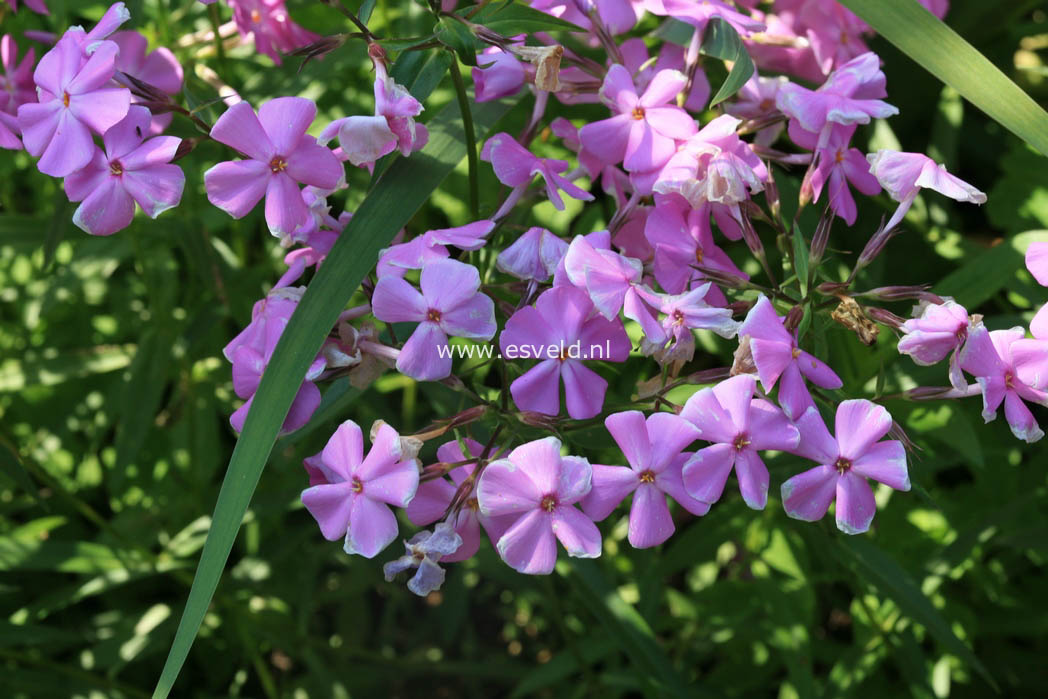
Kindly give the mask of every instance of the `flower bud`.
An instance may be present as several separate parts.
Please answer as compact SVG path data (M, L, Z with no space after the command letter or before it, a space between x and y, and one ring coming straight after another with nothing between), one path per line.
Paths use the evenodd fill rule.
M516 414L519 421L529 426L535 427L548 430L554 430L558 425L558 421L556 417L547 415L541 413L529 411L522 411Z
M929 285L915 285L905 286L897 285L895 286L880 287L857 294L857 296L868 297L884 301L896 301L916 299L929 301L933 303L941 303L942 299L935 295L928 292Z
M894 330L900 330L905 320L899 316L885 309L877 307L867 307L865 310L867 316L874 321Z
M794 305L788 312L783 321L784 328L791 333L796 330L799 326L804 314L804 307L800 305Z

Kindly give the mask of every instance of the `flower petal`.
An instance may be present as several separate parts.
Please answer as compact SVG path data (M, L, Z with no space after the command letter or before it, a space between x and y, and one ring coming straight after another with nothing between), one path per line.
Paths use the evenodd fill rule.
M481 474L477 488L477 497L481 513L489 517L507 515L533 510L537 510L544 493L540 491L533 481L524 470L522 465L508 459L500 459L489 464Z
M852 470L844 473L837 481L836 488L836 520L838 529L848 534L859 534L868 530L876 511L876 503L872 491L866 479Z
M652 484L641 484L634 493L633 501L630 512L628 538L630 544L636 548L648 548L663 543L672 535L675 529L667 504L665 494Z
M853 460L859 458L876 442L886 435L892 425L892 418L885 408L870 401L869 400L845 400L838 406L835 422L835 433L841 457Z
M358 554L366 558L372 558L382 551L397 537L398 527L396 518L388 505L372 500L365 496L357 496L353 501L349 525L344 544L345 553Z
M601 521L610 515L614 510L637 486L639 482L636 472L627 467L592 464L592 472L591 489L581 501L582 510L594 521Z
M208 200L234 218L241 218L250 212L265 194L271 174L267 165L256 160L243 160L218 163L205 172L204 179Z
M210 134L212 138L255 160L267 165L276 153L274 147L250 104L246 102L239 102L225 111L212 127Z
M590 518L574 507L562 505L556 508L552 515L552 530L554 534L564 547L569 556L580 558L595 558L600 556L602 539L599 530Z
M716 503L722 495L729 475L735 462L737 451L729 444L716 444L699 450L683 466L682 476L685 489L688 495L703 502Z
M496 544L496 548L503 561L519 572L527 574L548 574L552 572L557 558L556 544L552 524L552 518L545 512L537 508L530 511L519 519L504 533Z
M837 491L838 474L836 469L829 465L821 465L792 477L781 485L781 497L787 516L805 521L817 521L824 516Z

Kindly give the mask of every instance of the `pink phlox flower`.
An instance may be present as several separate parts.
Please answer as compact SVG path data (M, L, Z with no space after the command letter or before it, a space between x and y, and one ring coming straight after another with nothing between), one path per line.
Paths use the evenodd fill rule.
M172 52L164 46L147 53L148 43L145 37L136 31L120 31L111 35L109 39L120 47L120 52L116 62L116 81L129 89L134 86L121 78L121 73L129 75L169 95L176 95L181 91L183 80L183 69ZM150 129L154 135L162 132L172 122L172 113L154 115ZM132 96L132 102L142 101L138 97Z
M494 303L489 297L479 292L480 278L476 267L455 260L443 259L427 263L422 270L420 280L421 293L403 279L394 275L382 277L375 286L372 302L375 317L387 323L404 322L418 322L417 326L401 350L396 366L399 371L418 380L438 380L451 375L452 357L448 344L448 336L490 341L497 329L494 314Z
M272 234L282 238L292 235L296 229L309 223L310 213L298 184L310 185L330 191L341 186L344 176L343 166L330 150L320 145L306 132L316 116L316 106L311 100L295 97L281 97L269 101L260 107L257 116L249 103L242 102L232 106L216 121L211 131L212 138L243 153L248 159L218 163L205 173L204 179L209 201L235 218L243 218L265 196L265 220Z
M1029 443L1036 442L1044 436L1035 418L1023 400L1048 406L1048 357L1048 341L1025 339L1025 330L1020 327L1004 330L989 331L980 323L969 331L967 340L960 354L961 367L975 378L982 389L983 401L982 416L986 422L994 421L1000 404L1004 403L1006 419L1015 437Z
M650 61L647 46L642 38L632 38L623 42L620 47L623 58L623 64L634 78L636 89L642 91L646 89L656 75L663 70L685 71L685 48L669 42L663 44L654 62ZM684 109L691 112L701 112L708 102L711 92L711 88L704 71L700 68L695 71L691 89L683 105Z
M781 410L767 400L753 398L756 382L752 376L743 374L729 378L710 388L704 388L689 398L680 415L698 429L699 437L713 445L699 450L685 463L682 473L684 486L688 494L702 502L715 503L721 498L729 473L734 468L744 502L752 509L761 510L766 506L770 475L758 452L766 450L791 451L797 447L801 436Z
M601 409L608 384L606 380L583 363L592 360L622 362L627 359L630 349L630 341L619 319L609 320L597 313L585 291L568 285L551 288L539 296L534 306L525 306L510 317L499 339L502 356L512 359L537 358L540 362L513 381L510 387L511 394L518 409L556 416L560 410L560 384L563 379L568 414L574 419L585 419L597 415Z
M699 430L682 418L669 413L654 413L645 418L640 411L627 411L607 416L605 426L623 453L628 466L592 465L592 488L581 502L583 512L595 521L606 519L627 496L633 494L629 517L628 540L634 548L649 548L665 542L676 529L666 499L670 497L691 513L700 516L709 511L709 505L693 498L686 493L681 475L681 467L685 459L680 452L699 437Z
M462 547L442 559L446 562L455 562L468 559L476 553L480 544L480 532L482 527L494 546L515 518L489 516L480 511L477 496L477 481L472 477L477 465L475 461L451 469L448 473L448 478L438 478L421 482L415 497L409 505L406 512L409 520L417 526L426 526L443 518L456 495L468 480L473 479L470 491L463 496L461 509L449 520L462 540ZM456 441L447 442L438 448L437 457L440 463L456 463L478 458L484 453L484 446L471 439L464 439L469 455L463 453L461 445ZM499 456L496 452L487 457L492 460Z
M337 219L332 215L328 197L338 190L324 189L308 185L302 189L302 197L308 211L308 218L305 224L295 229L291 235L280 239L282 246L287 247L297 244L310 246L323 256L328 253L341 232L352 217L351 212L343 211Z
M579 136L586 149L607 164L622 164L627 172L648 172L662 167L677 150L677 141L688 139L697 132L695 119L673 102L686 85L688 79L677 70L662 70L654 76L644 92L638 96L632 77L624 66L617 64L610 67L601 89L601 100L617 114L611 118L587 124L580 129Z
M574 456L560 456L561 442L555 438L549 437L520 445L504 458L490 463L481 474L477 492L480 511L484 516L513 518L513 522L497 541L496 548L502 560L519 572L529 574L549 574L553 570L557 556L556 540L560 541L571 557L594 558L601 554L601 535L594 522L574 506L591 490L592 467L586 459Z
M738 239L742 234L739 204L749 199L750 195L763 190L763 183L768 177L767 168L747 143L738 138L736 130L741 121L731 115L722 115L712 121L680 147L660 171L649 173L655 193L680 195L695 209L708 202L713 205L713 212L723 232L731 239Z
M654 211L654 207L645 205L636 205L625 215L625 219L621 222L612 239L613 244L623 255L640 260L646 264L651 263L654 258L654 249L646 238L645 233L649 216Z
M169 136L160 136L144 139L149 130L151 115L145 107L132 106L124 119L106 131L103 137L104 149L95 148L95 154L88 165L65 178L64 188L71 201L82 202L73 215L73 223L91 235L109 235L130 225L134 216L135 202L150 218L155 218L165 211L178 205L184 189L185 177L180 167L171 163L177 152L182 139Z
M739 11L727 3L717 0L703 0L699 2L692 0L645 0L644 7L653 14L669 16L681 21L694 25L700 36L712 18L719 18L727 22L743 37L748 37L751 33L764 31L765 27L763 23Z
M237 432L241 432L263 373L282 334L306 287L278 288L254 305L251 323L223 349L223 354L232 364L233 386L237 396L246 401L230 418L230 424ZM318 355L308 369L281 429L281 435L293 432L306 424L321 402L321 393L313 382L321 375L326 366L325 357Z
M814 91L792 83L783 86L779 89L776 100L778 108L808 132L819 134L817 148L821 148L825 143L834 124L844 125L867 124L874 118L886 118L898 113L898 109L879 98L885 96L885 79L880 67L880 59L873 52L867 52L853 59L833 72L822 86Z
M769 393L781 376L778 399L787 416L796 419L812 402L804 381L805 377L819 387L833 390L842 387L842 381L830 367L809 353L799 348L795 336L785 329L782 318L777 315L770 301L762 294L739 328L739 340L745 340L748 344L763 390Z
M812 50L805 26L797 20L796 12L782 7L780 2L775 4L773 13L766 14L756 10L752 12L754 18L764 22L766 26L765 35L773 42L745 40L745 46L752 59L762 72L785 74L815 83L819 83L825 80L827 71L822 70Z
M825 515L831 502L836 502L836 520L839 530L849 534L858 534L868 530L876 511L874 496L867 479L872 479L899 491L908 491L911 487L907 469L905 449L900 440L878 441L888 433L892 426L892 418L886 409L867 400L845 400L838 405L835 423L836 438L830 435L817 409L811 406L795 423L801 438L795 452L821 465L792 477L781 485L781 496L785 511L790 517L806 521L817 521Z
M406 507L414 496L419 484L419 464L416 458L405 458L401 440L395 429L383 423L372 436L373 445L365 458L363 451L363 436L360 427L350 419L340 425L320 454L312 460L313 467L320 471L326 482L311 486L302 492L301 501L317 522L325 539L333 541L344 537L344 551L372 559L396 538L398 531L397 519L389 506Z
M445 579L445 571L439 566L439 562L450 562L451 555L462 546L462 539L448 523L442 522L436 525L433 531L420 531L405 543L405 555L383 565L384 579L390 583L399 573L413 569L417 569L407 584L408 589L416 595L423 597L440 588Z
M376 75L374 90L376 116L386 117L389 128L397 137L397 144L402 155L408 156L413 152L421 149L428 141L428 131L424 125L415 123L415 119L423 110L422 104L403 86L397 83L387 74L385 65L380 61L375 61Z
M35 12L40 14L49 15L50 13L46 5L44 0L23 0L24 4ZM18 11L18 0L7 0L8 5L11 7L12 11Z
M572 241L564 258L565 271L571 284L587 292L593 305L599 313L609 320L616 319L621 310L626 317L639 323L647 337L655 342L665 342L665 337L651 306L659 301L657 295L643 283L643 264L637 259L624 256L612 250L594 247L585 237L579 235Z
M777 112L776 100L779 89L790 81L785 76L771 77L762 77L755 73L740 90L733 101L725 103L724 109L726 113L738 118L752 120L767 117ZM754 137L754 143L768 147L776 141L783 129L783 124L779 122L761 129Z
M704 204L695 210L678 195L659 195L655 199L655 208L649 216L645 228L645 236L654 249L653 271L660 286L670 294L684 293L692 283L702 281L705 277L694 266L702 266L721 271L745 279L749 277L737 267L727 254L714 243L710 220L711 204ZM726 306L726 299L720 289L713 287L708 301L714 305Z
M1048 242L1034 242L1029 246L1025 255L1026 267L1037 282L1043 286L1048 286ZM1048 341L1048 304L1045 304L1036 314L1030 325L1030 329L1035 338Z
M969 326L968 310L948 298L943 304L928 303L915 308L915 317L904 322L901 329L905 336L898 341L898 351L911 357L917 365L928 366L938 363L950 354L949 371L951 384L959 390L967 387L960 366L960 350L967 338Z
M475 90L475 98L478 103L496 100L517 94L527 80L530 64L522 63L516 56L497 47L492 46L485 49L477 58L477 66L471 69Z
M857 126L832 125L824 145L818 147L819 135L802 130L797 122L791 121L789 131L792 140L803 147L817 150L816 165L812 170L807 185L811 187L813 203L818 201L824 188L828 183L830 207L836 215L845 220L849 226L853 225L857 217L857 207L849 188L849 183L864 195L872 196L880 192L881 188L877 178L872 174L866 157L859 149L848 146Z
M242 37L252 36L257 52L269 56L277 66L282 63L281 53L287 53L316 41L322 37L309 31L292 21L285 5L285 0L229 0L237 28Z
M627 204L628 194L632 189L628 175L615 165L607 164L584 148L578 135L579 130L569 121L562 117L557 117L550 124L551 131L562 140L564 146L577 153L580 165L589 175L594 182L600 182L602 190L606 193L615 197L617 205L620 209Z
M595 11L601 22L613 35L629 32L635 25L639 16L638 0L530 0L531 7L574 24L592 32L593 26L589 14Z
M828 73L834 68L844 65L853 58L868 52L868 48L862 36L870 31L869 26L848 9L836 3L806 2L798 14L798 18L807 28L806 34L813 54L823 73Z
M657 310L664 316L661 323L665 339L660 343L649 337L642 338L641 344L642 354L655 356L660 362L673 361L688 361L693 357L694 347L693 330L709 330L724 338L732 338L737 335L740 324L732 319L732 311L727 308L712 306L707 303L707 298L713 288L710 283L704 283L683 294L660 296ZM665 347L667 342L671 343L669 347Z
M511 244L499 253L496 259L496 265L499 270L519 279L543 282L549 279L554 273L567 252L569 244L542 227L532 227Z
M377 273L379 278L391 275L403 277L406 271L412 269L423 269L428 263L449 257L448 245L464 250L478 250L486 244L486 238L496 226L492 220L481 220L459 227L431 230L407 242L394 245L381 251L377 267Z
M56 177L64 177L87 165L94 155L96 149L91 133L103 134L127 115L131 98L129 89L108 86L114 74L118 46L112 42L102 41L96 44L90 57L85 62L75 33L68 32L56 45L42 57L34 72L34 80L37 85L40 102L22 104L18 109L18 123L26 150L32 155L41 157L37 165L41 172Z
M37 101L36 87L32 77L35 63L35 51L32 47L27 50L21 61L18 60L18 47L12 35L4 35L0 40L0 62L4 71L0 78L0 112L15 116L20 105Z
M612 250L611 237L610 231L605 229L586 234L582 236L590 246L599 250ZM554 273L553 282L554 287L566 285L573 285L568 275L566 268L566 250L565 257L561 259Z
M986 201L986 195L974 187L947 172L946 168L923 154L883 150L867 156L871 171L891 198L899 202L898 208L884 228L888 231L899 224L922 188L932 189L957 201L981 204Z
M563 160L539 158L523 147L507 133L502 132L494 135L487 140L481 152L481 159L490 162L499 181L513 189L507 199L493 217L498 220L507 214L525 192L537 174L544 180L547 197L557 210L564 210L564 204L558 190L577 200L591 201L593 196L559 174L568 170L569 164Z

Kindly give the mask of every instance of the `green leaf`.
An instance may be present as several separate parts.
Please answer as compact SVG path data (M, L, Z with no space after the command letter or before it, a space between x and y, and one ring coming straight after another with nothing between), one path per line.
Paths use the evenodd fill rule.
M366 25L370 18L377 4L377 0L365 0L361 4L357 14L358 19L364 24Z
M924 626L944 647L974 669L997 691L997 684L981 661L963 641L955 635L949 623L922 592L916 581L892 558L884 553L874 544L862 536L838 539L834 549L846 563L858 573L863 580L872 584L883 594L891 598L907 616Z
M10 448L4 442L0 440L0 472L14 484L19 487L37 503L47 511L51 511L45 500L41 499L37 488L15 450Z
M904 53L1006 128L1036 148L1043 154L1048 155L1048 114L1000 70L963 38L929 12L915 0L840 0L841 4L851 10Z
M567 576L578 591L578 597L605 626L608 632L638 669L642 671L657 696L697 697L703 695L688 691L684 682L656 640L653 630L641 614L610 585L596 561L572 559L569 561L571 574Z
M214 511L213 520L179 626L154 693L155 698L169 695L210 603L255 488L294 397L309 366L341 312L368 272L375 266L378 254L426 201L430 195L465 156L464 135L457 103L452 103L427 124L431 137L425 148L408 159L397 160L366 197L341 235L311 283L282 335L263 376L227 470ZM509 108L511 103L502 101L474 105L474 121L483 131L491 127Z
M980 252L964 265L950 274L935 286L933 290L941 296L950 296L970 310L974 310L1015 279L1016 272L1024 267L1024 256L1026 248L1034 241L1048 241L1048 231L1030 231L1008 239L993 247Z
M577 32L585 32L583 28L543 12L510 0L501 3L497 2L489 3L469 19L472 23L482 25L505 36L513 36L519 34L529 34L537 32L563 30Z
M708 105L712 107L734 95L752 76L755 69L751 59L737 31L727 22L716 16L709 22L699 51L703 54L733 63L728 76Z
M458 56L462 63L472 66L476 66L477 40L469 28L463 22L448 16L444 16L438 21L436 36L438 41L454 51Z
M794 271L797 277L800 286L802 298L806 297L808 292L809 266L809 246L799 226L794 228L792 244L793 248Z

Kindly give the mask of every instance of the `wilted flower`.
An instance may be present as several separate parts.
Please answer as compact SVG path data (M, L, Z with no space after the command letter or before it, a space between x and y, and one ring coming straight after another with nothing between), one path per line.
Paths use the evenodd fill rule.
M445 578L445 571L437 564L446 559L462 545L462 539L447 522L442 522L437 524L433 531L420 531L405 543L405 555L384 565L383 571L386 582L390 582L401 572L412 569L418 570L407 584L408 589L416 595L425 596L441 587Z

